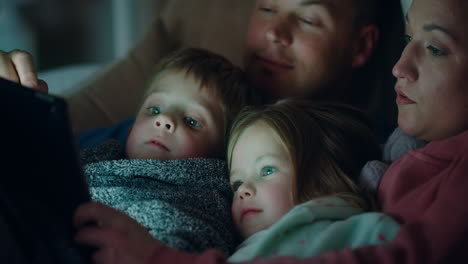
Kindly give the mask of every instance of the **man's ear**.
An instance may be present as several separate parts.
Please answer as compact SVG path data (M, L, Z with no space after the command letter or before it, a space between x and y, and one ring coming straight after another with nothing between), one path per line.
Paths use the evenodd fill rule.
M377 26L373 24L364 26L360 29L358 38L356 40L354 50L352 66L353 68L357 68L362 66L368 61L375 49L379 36L379 30Z

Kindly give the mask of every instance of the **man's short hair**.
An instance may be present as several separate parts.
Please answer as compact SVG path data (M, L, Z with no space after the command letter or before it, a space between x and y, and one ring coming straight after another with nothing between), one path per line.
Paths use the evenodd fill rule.
M352 0L354 3L354 24L358 27L369 24L377 24L378 6L377 0ZM382 1L386 1L384 0L379 0Z

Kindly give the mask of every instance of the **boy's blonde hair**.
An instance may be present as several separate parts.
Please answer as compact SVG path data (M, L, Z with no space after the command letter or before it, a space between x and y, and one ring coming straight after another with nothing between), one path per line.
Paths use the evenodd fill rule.
M186 48L174 52L164 58L155 66L153 76L149 81L147 90L144 95L143 101L150 95L158 90L156 85L151 85L165 74L171 72L182 72L187 76L191 76L198 81L200 90L207 89L213 96L213 98L220 100L223 109L224 119L224 130L225 134L224 138L227 139L227 132L234 118L244 105L256 103L254 93L256 92L249 88L244 71L225 58L219 55L209 51L197 48Z
M369 197L356 183L362 167L370 160L377 160L381 158L381 150L378 141L372 132L369 120L365 114L356 108L347 105L335 103L313 103L309 101L288 99L275 104L261 107L248 107L240 113L233 125L228 143L228 166L231 166L233 150L239 138L245 129L257 121L265 122L281 140L288 151L295 170L294 192L297 203L304 202L319 197L334 195L345 199L366 210L373 204Z

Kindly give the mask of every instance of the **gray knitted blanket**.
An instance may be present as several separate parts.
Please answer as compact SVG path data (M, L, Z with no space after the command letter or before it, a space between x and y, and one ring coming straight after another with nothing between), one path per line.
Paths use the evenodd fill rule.
M84 170L89 182L92 198L124 212L146 227L153 236L159 240L174 248L190 252L199 252L209 248L217 248L222 250L228 255L232 253L236 245L236 241L230 211L232 196L227 175L226 163L221 160L213 159L159 160L142 160L114 159L123 157L123 148L117 141L111 141L94 148L84 150L81 154L82 161L85 165Z

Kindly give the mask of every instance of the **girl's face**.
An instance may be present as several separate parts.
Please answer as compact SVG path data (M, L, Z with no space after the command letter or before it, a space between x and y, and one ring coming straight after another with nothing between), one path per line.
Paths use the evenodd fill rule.
M231 161L230 180L234 195L232 207L232 214L237 228L244 239L259 231L267 228L277 221L295 205L293 197L293 180L295 176L295 171L289 153L284 145L272 128L262 121L256 121L242 132L233 150Z
M399 110L398 121L399 125L406 133L428 141L447 138L460 133L468 129L468 29L467 25L468 1L464 0L415 0L409 11L407 22L407 35L408 43L393 71L394 76L398 79L395 89L397 94L396 102Z

